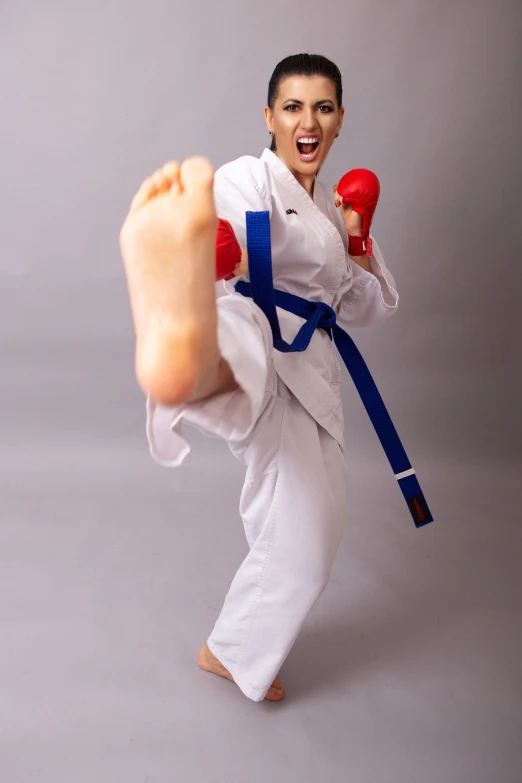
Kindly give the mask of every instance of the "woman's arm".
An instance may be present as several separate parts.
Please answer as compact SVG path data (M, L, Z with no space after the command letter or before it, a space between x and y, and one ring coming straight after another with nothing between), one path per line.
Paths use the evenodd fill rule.
M371 262L371 258L367 255L358 256L350 255L351 260L367 272L372 274L374 273L372 267Z
M371 325L387 319L396 312L399 298L396 289L395 281L387 267L381 252L373 237L369 232L368 224L371 223L374 207L370 207L370 220L366 222L366 230L363 234L363 216L352 208L351 203L345 203L334 185L334 201L337 208L337 217L340 230L344 229L347 233L349 260L351 268L351 284L348 290L340 292L334 304L340 326L359 327ZM368 251L362 254L353 252L353 249ZM362 237L365 241L363 245Z
M348 235L348 246L350 251L350 244L354 245L354 242L350 243L350 237L362 238L363 234L362 229L363 219L362 215L355 211L350 204L344 204L342 198L337 191L337 185L334 188L334 198L336 206L340 211L346 231ZM366 254L357 255L351 252L349 257L357 264L367 272L373 273L371 262L371 257Z

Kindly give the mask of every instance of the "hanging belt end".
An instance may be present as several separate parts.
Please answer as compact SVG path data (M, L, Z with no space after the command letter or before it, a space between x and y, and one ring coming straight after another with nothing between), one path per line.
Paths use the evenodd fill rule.
M414 471L411 469L396 475L397 480L408 506L414 522L417 529L422 527L434 521L426 500Z
M410 498L407 498L407 502L416 528L419 529L434 521L433 517L430 511L423 493L421 493Z

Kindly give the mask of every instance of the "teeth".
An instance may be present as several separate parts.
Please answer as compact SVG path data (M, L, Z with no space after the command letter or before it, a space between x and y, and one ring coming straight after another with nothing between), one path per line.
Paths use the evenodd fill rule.
M298 140L299 143L303 143L308 144L319 142L317 137L303 137Z

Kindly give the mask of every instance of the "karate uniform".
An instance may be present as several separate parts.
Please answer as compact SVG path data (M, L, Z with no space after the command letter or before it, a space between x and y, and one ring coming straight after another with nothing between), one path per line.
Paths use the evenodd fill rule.
M275 351L269 320L251 299L236 293L232 283L225 283L226 294L217 300L219 349L234 373L240 389L204 401L176 407L161 406L147 399L147 436L153 458L164 466L180 466L190 451L182 433L183 422L196 427L203 433L225 439L234 455L246 465L246 475L239 506L250 550L234 578L221 613L208 640L209 648L229 671L245 695L254 701L262 700L290 650L308 613L327 584L347 517L347 483L343 416L340 388L341 369L334 343L323 329L316 330L306 351L295 354ZM266 149L260 158L243 156L216 171L214 192L218 216L230 221L241 246L246 248L246 211L269 211L270 221L274 288L311 300L324 302L335 310L338 325L347 330L384 321L397 310L398 298L394 280L373 237L372 275L351 261L347 251L347 236L341 213L334 205L333 191L316 180L313 200L274 153ZM282 338L291 343L304 321L300 317L278 307Z

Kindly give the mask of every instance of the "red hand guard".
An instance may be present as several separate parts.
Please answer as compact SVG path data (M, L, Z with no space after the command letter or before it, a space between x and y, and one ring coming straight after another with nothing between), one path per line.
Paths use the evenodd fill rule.
M349 251L351 255L363 255L365 251L368 256L372 256L372 243L369 235L370 229L380 194L380 184L376 175L367 169L353 169L342 177L337 187L337 191L345 204L350 204L353 210L363 217L362 228L362 237L349 236Z
M231 225L229 222L223 219L219 219L218 224L216 240L216 282L223 279L229 280L234 277L233 271L241 261L241 249Z

